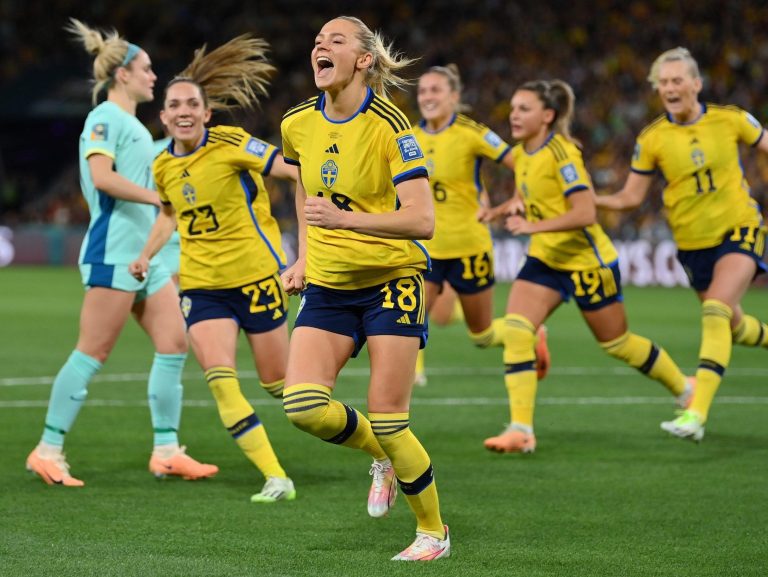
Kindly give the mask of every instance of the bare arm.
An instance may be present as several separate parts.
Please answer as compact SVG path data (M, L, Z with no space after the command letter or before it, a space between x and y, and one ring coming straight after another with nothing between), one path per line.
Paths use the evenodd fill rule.
M596 222L596 211L593 192L590 188L575 192L568 197L570 208L567 212L559 216L534 222L527 221L524 217L517 215L510 216L506 222L506 228L514 234L533 234L545 232L557 232L581 229Z
M129 272L138 280L143 280L146 276L151 258L167 243L176 228L177 224L174 208L170 205L162 205L161 210L151 230L148 238L142 251L137 259L129 264Z
M755 145L755 148L763 152L764 153L768 153L768 138L766 135L765 131L764 131L760 138L759 142Z
M269 172L269 176L277 178L296 182L298 178L298 168L294 165L286 163L282 154L278 152L275 156Z
M329 229L345 229L382 238L397 239L431 239L434 232L434 209L430 187L426 178L415 178L396 185L397 195L400 201L400 207L397 211L382 213L372 213L342 210L324 197L307 197L304 206L304 213L306 224Z
M641 174L634 172L630 172L623 188L619 191L610 195L596 195L596 204L598 207L612 210L628 210L636 208L641 205L646 197L652 182L652 175Z
M138 185L127 179L113 170L113 159L103 154L96 153L89 156L88 161L91 177L96 188L117 199L146 204L160 206L158 194L154 191Z

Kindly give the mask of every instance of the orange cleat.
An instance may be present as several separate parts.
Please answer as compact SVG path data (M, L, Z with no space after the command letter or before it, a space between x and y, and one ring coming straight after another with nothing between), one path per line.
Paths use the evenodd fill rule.
M509 426L504 432L497 436L489 438L484 441L484 446L488 449L496 452L505 453L531 453L535 452L536 444L536 439L534 434L525 432Z
M26 469L42 478L44 482L50 485L58 485L74 487L80 487L84 486L84 482L71 476L69 472L69 466L66 461L64 453L60 451L47 450L38 446L29 454L26 463Z
M154 452L153 453L149 463L149 471L154 474L157 478L164 478L170 475L182 477L185 480L196 480L213 476L220 470L216 465L200 463L185 453L186 447L181 446L167 458Z
M537 380L541 380L545 378L551 365L551 358L547 343L547 329L545 325L540 325L536 333L537 339L535 347Z

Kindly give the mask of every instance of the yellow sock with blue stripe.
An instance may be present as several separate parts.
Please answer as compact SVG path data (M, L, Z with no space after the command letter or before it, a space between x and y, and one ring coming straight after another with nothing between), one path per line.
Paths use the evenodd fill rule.
M659 382L675 396L680 396L686 389L686 379L681 370L665 350L646 338L635 334L628 331L614 340L598 343L607 354L624 362L651 378Z
M468 331L469 337L473 344L479 348L499 347L504 345L504 337L506 322L506 318L498 318L493 320L490 326L485 330L475 333Z
M524 426L533 429L533 421L538 381L535 366L535 328L531 322L520 314L508 314L505 318L503 333L504 348L503 357L505 368L505 383L509 396L511 423Z
M739 322L732 332L734 343L745 346L768 348L768 325L749 315L743 314Z
M219 366L205 371L205 377L216 402L222 422L246 456L261 472L266 477L275 477L286 478L286 473L281 466L268 438L265 428L249 403L242 393L235 368Z
M301 382L284 390L283 403L286 415L295 426L327 442L363 450L376 459L386 459L386 454L373 433L369 420L356 410L331 398L331 388L321 385Z
M260 380L260 386L268 393L272 396L276 398L282 399L283 393L284 384L285 380L281 379L270 383L265 383Z
M697 383L695 393L689 409L701 416L702 422L706 422L709 410L725 371L729 363L732 350L732 336L730 324L732 316L732 309L724 303L715 299L706 299L702 305L702 338L699 356L699 364L696 374Z
M442 539L445 538L444 526L440 515L439 501L430 458L421 444L409 428L409 413L369 413L369 419L374 433L387 456L391 460L400 488L417 519L417 531Z

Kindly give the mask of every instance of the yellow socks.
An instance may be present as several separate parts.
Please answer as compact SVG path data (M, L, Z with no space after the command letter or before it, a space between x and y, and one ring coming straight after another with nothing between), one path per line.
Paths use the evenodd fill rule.
M768 325L749 315L744 314L736 327L732 330L733 342L740 345L755 347L761 347L768 348Z
M433 476L433 471L429 456L409 427L409 413L369 413L370 424L377 439L391 461L401 489L417 519L417 531L441 539L445 538L444 526L440 515L438 495Z
M284 379L280 379L271 383L265 383L260 380L260 386L268 393L272 396L276 398L282 399L283 393L284 383Z
M535 329L531 322L523 316L515 314L508 314L505 318L504 328L502 332L504 347L503 357L505 365L505 383L509 396L511 419L511 423L533 428L533 419L538 381L535 366Z
M240 386L235 369L228 367L213 367L205 372L205 377L216 402L222 422L246 456L262 473L266 478L271 476L285 478L286 475L275 454L264 427L255 413L253 408L242 394Z
M480 348L486 348L490 347L503 346L504 342L503 338L504 336L506 320L505 318L498 318L493 320L490 326L486 329L478 333L468 332L470 340L472 341L474 345Z
M630 365L649 377L662 383L673 395L678 396L684 392L686 384L685 377L679 368L664 349L659 347L648 339L627 331L625 334L611 341L599 343L606 353Z
M729 363L732 349L732 337L730 322L733 314L731 308L724 303L714 299L706 299L702 305L702 338L699 356L700 360L696 376L697 380L696 389L693 400L689 408L700 416L703 423L707 420L708 412L725 370Z
M326 386L308 383L301 383L290 387L284 391L283 402L285 412L290 421L298 428L330 443L361 449L376 459L386 459L386 455L373 433L370 422L360 413L353 408L331 399L331 389Z

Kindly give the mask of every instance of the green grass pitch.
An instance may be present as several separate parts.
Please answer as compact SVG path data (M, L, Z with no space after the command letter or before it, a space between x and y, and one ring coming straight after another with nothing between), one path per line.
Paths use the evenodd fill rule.
M48 486L24 471L24 459L40 437L51 380L75 344L82 289L75 269L9 268L0 273L0 576L364 576L631 576L646 577L765 576L768 566L768 351L736 347L701 446L666 437L658 423L673 415L672 400L660 386L601 353L572 304L562 307L548 322L554 369L539 388L536 428L539 443L535 455L496 455L483 450L482 439L498 432L508 418L500 350L475 351L460 325L433 328L427 353L428 387L414 391L411 424L433 459L444 518L452 530L453 556L449 560L415 566L387 560L413 540L414 520L402 496L388 519L370 519L365 510L369 461L364 454L325 444L291 427L278 403L261 391L244 345L238 355L243 383L299 493L296 502L252 505L248 498L264 483L223 429L199 368L191 358L185 372L185 404L180 437L193 456L221 466L218 477L200 482L157 481L146 471L152 440L145 388L152 357L151 345L134 323L128 326L111 357L89 390L89 399L67 441L68 458L75 475L87 482L84 490ZM631 328L663 345L687 372L695 366L699 339L699 306L692 292L684 289L632 288L625 290ZM339 379L336 397L365 410L366 358L352 361ZM745 299L745 309L768 319L768 291L755 289ZM508 286L496 288L497 314L502 312Z

